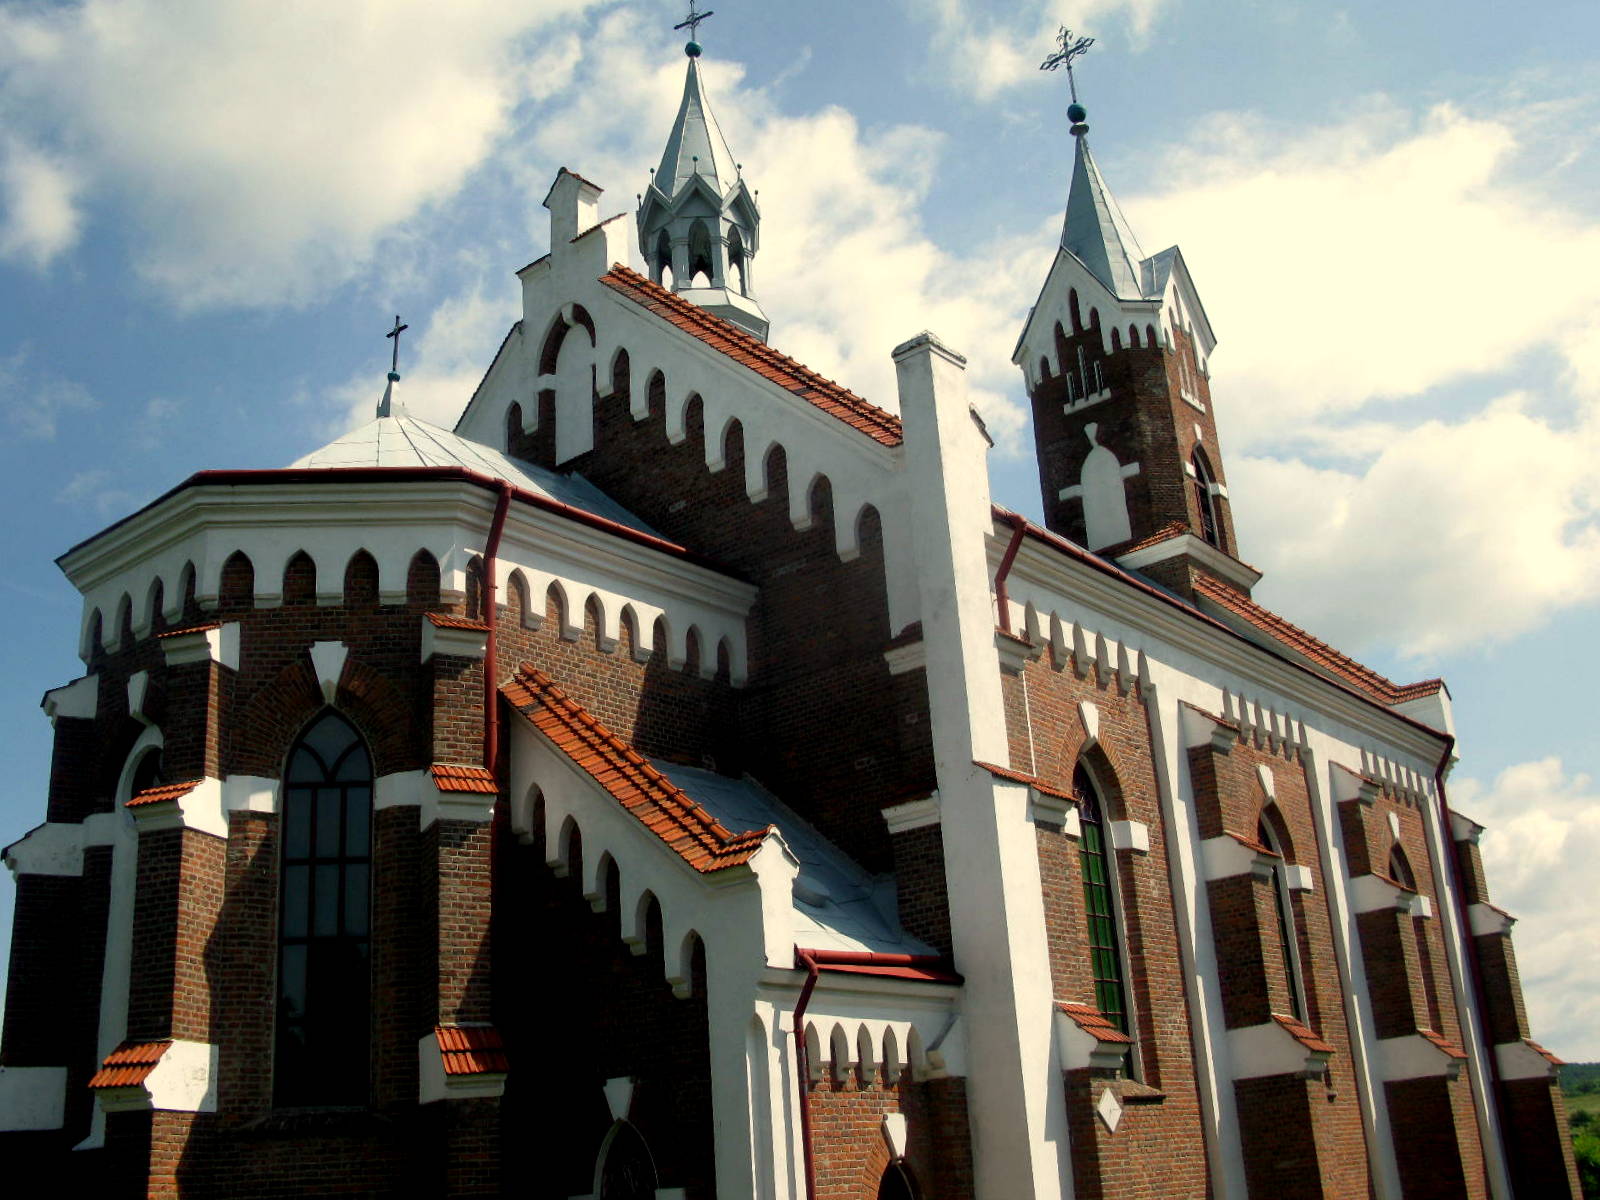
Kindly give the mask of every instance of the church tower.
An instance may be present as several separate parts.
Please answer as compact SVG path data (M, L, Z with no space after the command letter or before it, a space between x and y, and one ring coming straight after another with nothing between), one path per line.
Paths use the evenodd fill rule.
M1206 365L1216 340L1178 247L1146 257L1139 247L1090 153L1085 109L1074 100L1068 111L1074 143L1074 164L1061 242L1053 265L1020 337L1013 360L1023 369L1032 410L1046 523L1051 530L1191 596L1195 574L1205 575L1248 593L1260 575L1239 559Z
M689 26L691 39L684 48L688 61L683 97L660 162L640 200L637 217L641 252L653 281L765 340L770 325L753 293L752 264L759 247L759 213L756 200L722 134L706 96L699 65L702 48L693 37L698 23L712 14L693 12L680 27Z

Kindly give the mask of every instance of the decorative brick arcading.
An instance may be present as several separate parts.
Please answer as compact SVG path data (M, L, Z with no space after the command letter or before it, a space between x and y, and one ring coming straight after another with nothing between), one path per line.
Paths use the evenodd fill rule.
M887 447L901 445L903 438L900 419L775 350L733 324L677 296L619 263L599 280L613 290L742 365Z
M709 813L535 667L525 664L501 691L509 703L530 720L548 739L698 871L709 872L745 863L762 846L767 830L754 830L736 834L726 829Z

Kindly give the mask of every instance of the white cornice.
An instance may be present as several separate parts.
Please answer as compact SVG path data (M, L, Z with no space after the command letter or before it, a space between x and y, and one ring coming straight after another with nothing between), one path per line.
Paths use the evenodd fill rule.
M1289 659L1287 649L1279 655L1090 566L1026 537L1015 559L1011 575L1013 596L1020 592L1019 584L1027 583L1053 593L1072 604L1081 605L1152 640L1138 648L1156 661L1191 655L1218 669L1226 678L1248 681L1252 689L1268 688L1311 712L1323 714L1430 763L1438 759L1443 735L1419 726L1375 701L1368 701ZM991 570L997 567L1012 532L1007 525L990 539Z
M1262 573L1222 551L1191 532L1186 532L1117 557L1116 562L1123 568L1141 570L1147 566L1186 556L1230 582L1245 589L1253 588L1261 579Z

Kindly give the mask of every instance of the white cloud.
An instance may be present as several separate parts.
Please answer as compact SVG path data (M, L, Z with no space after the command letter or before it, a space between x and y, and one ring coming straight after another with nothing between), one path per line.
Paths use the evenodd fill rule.
M1508 767L1488 786L1466 779L1452 787L1452 804L1487 826L1481 845L1492 901L1518 918L1514 934L1518 965L1534 1039L1573 1062L1600 1060L1600 957L1594 953L1592 924L1587 918L1593 890L1593 864L1600 859L1600 791L1587 775L1566 773L1559 759L1549 758Z
M1038 64L1052 49L1058 27L1069 24L1078 35L1103 33L1110 25L1125 27L1136 44L1147 33L1166 0L1027 0L1006 5L1001 12L963 0L904 0L909 9L934 27L934 55L947 69L949 79L982 99L989 99L1004 89L1039 79Z
M1523 411L1522 397L1513 396L1458 423L1431 422L1389 432L1387 443L1361 472L1314 467L1294 458L1236 457L1230 463L1230 488L1243 554L1268 574L1257 595L1338 645L1395 647L1412 656L1441 655L1478 641L1505 641L1536 627L1555 612L1600 598L1600 408L1578 429L1560 429Z
M76 241L81 221L76 204L77 181L73 172L58 160L12 137L0 140L0 258L23 262L42 269Z
M0 107L19 128L55 135L70 165L33 166L27 210L36 254L57 254L74 239L67 181L78 173L92 177L144 226L134 252L142 273L184 307L291 303L321 294L361 269L382 236L422 210L453 195L507 129L515 106L561 79L560 53L539 55L527 72L510 69L523 51L518 39L597 0L536 0L514 5L478 0L439 5L420 0L349 0L335 5L243 0L201 6L172 6L153 0L89 0L81 5L0 11Z
M81 384L29 364L29 348L23 347L8 357L0 359L0 410L17 435L26 439L45 441L54 440L63 417L92 410L99 406L94 398Z
M1284 132L1249 116L1208 117L1197 144L1169 151L1160 167L1161 191L1122 199L1147 243L1178 236L1222 341L1214 359L1230 445L1250 449L1293 440L1379 400L1400 400L1478 376L1515 372L1531 348L1567 346L1588 329L1600 295L1600 214L1575 212L1552 201L1532 165L1518 157L1519 139L1532 140L1538 113L1511 113L1498 120L1472 119L1446 104L1417 117L1386 103L1368 103L1334 127Z
M1314 630L1352 649L1392 648L1413 656L1436 655L1478 640L1504 640L1534 628L1557 611L1600 598L1600 325L1600 214L1563 206L1519 147L1555 133L1548 122L1575 118L1560 105L1476 121L1445 105L1415 117L1385 102L1369 102L1335 127L1285 132L1252 117L1210 118L1198 144L1171 151L1160 165L1161 191L1125 201L1144 235L1178 233L1222 342L1213 360L1213 380L1243 556L1268 572L1258 595ZM1564 366L1534 374L1540 356Z
M945 145L938 133L914 125L864 131L851 114L835 106L796 116L779 112L770 88L749 86L738 63L706 61L701 64L712 108L762 207L761 249L754 263L754 287L773 324L772 340L780 349L890 410L898 408L890 349L926 327L973 358L968 384L1004 453L1019 454L1027 417L1018 400L1019 378L1006 357L1049 260L1057 215L1026 237L997 239L953 253L935 243L921 224L920 212ZM520 197L541 196L558 166L566 165L608 188L601 202L603 215L630 209L663 145L683 88L683 57L662 54L629 11L602 19L573 70L573 84L539 109L528 129L506 148L508 173ZM417 365L403 369L407 410L448 426L465 404L508 325L520 315L515 291L499 287L506 263L488 252L451 301L438 310L417 341ZM335 391L340 404L365 419L382 383L375 373L352 381ZM530 204L533 243L544 242L544 211Z
M100 519L125 511L134 496L127 490L110 486L112 478L110 471L98 467L74 473L57 492L55 499L58 503L71 507L92 509Z

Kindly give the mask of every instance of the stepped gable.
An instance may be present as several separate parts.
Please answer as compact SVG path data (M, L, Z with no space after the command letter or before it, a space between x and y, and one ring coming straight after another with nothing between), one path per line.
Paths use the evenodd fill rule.
M763 829L735 833L722 826L710 813L554 683L547 674L526 663L501 691L507 701L534 724L549 740L699 872L707 873L743 864L761 847L769 830Z
M900 419L775 350L737 326L672 293L619 263L599 280L619 294L693 336L700 341L885 446L898 446L904 441Z
M1205 576L1197 576L1194 581L1196 591L1262 631L1324 670L1387 704L1396 704L1436 693L1443 687L1442 680L1436 678L1405 685L1397 684L1332 647L1306 631L1261 606L1225 584Z

